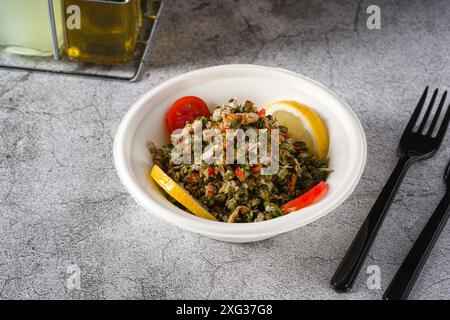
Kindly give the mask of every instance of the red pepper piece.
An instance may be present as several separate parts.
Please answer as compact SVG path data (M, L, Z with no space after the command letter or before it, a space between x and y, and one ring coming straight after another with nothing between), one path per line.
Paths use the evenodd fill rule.
M237 177L241 182L245 179L245 175L243 171L238 167L235 169L235 173Z
M282 209L284 213L288 213L302 209L315 203L322 199L326 194L328 190L328 186L325 182L321 181L320 183L315 186L307 192L295 199L283 205Z

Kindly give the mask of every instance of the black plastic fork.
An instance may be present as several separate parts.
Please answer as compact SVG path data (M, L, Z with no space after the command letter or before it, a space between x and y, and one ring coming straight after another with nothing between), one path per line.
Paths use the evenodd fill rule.
M356 279L383 221L395 195L409 167L416 161L426 159L432 157L437 151L442 141L448 126L450 118L450 105L447 109L443 118L438 128L437 126L445 101L447 95L447 91L443 94L438 107L431 120L430 116L438 94L438 89L435 90L420 122L419 119L428 94L428 87L426 87L404 131L400 141L400 158L395 168L372 208L334 275L331 282L332 287L341 293L351 289Z

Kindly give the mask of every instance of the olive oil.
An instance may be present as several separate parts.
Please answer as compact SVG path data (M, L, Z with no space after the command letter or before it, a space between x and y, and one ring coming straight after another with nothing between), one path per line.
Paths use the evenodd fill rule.
M143 15L147 18L151 20L156 20L158 12L162 2L162 0L141 0L143 11Z
M48 0L0 0L0 52L5 52L24 55L49 56L53 55L53 45L48 4ZM64 41L63 32L62 0L53 0L54 11L58 46L61 51Z
M141 11L140 0L118 0L114 1L86 0L64 0L64 8L74 5L80 7L80 27L71 29L66 25L66 54L70 59L102 64L117 64L125 62L133 58L141 20Z

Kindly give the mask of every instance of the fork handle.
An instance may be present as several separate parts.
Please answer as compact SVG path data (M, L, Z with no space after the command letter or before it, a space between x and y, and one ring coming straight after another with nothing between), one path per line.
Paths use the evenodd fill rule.
M345 292L351 289L356 279L383 221L395 195L409 167L412 163L414 158L408 155L403 154L400 158L390 177L377 199L351 245L333 277L331 281L331 285L336 291Z
M424 228L397 272L390 284L383 297L386 300L406 300L410 292L413 287L415 282L419 275L421 270L444 227L449 217L450 211L450 192L448 189L445 195Z

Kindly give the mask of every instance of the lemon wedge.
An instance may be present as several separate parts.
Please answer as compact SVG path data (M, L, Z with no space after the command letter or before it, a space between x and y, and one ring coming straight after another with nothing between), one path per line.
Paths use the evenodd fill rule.
M181 186L173 180L167 175L164 172L158 165L154 165L150 172L149 177L150 177L171 196L197 216L207 219L217 221L217 219L211 214Z
M329 139L327 129L325 125L316 112L307 106L295 101L280 101L272 103L265 108L267 115L272 115L277 120L278 124L287 127L292 138L296 140L305 142L307 148L313 152L319 159L324 160L328 157Z

